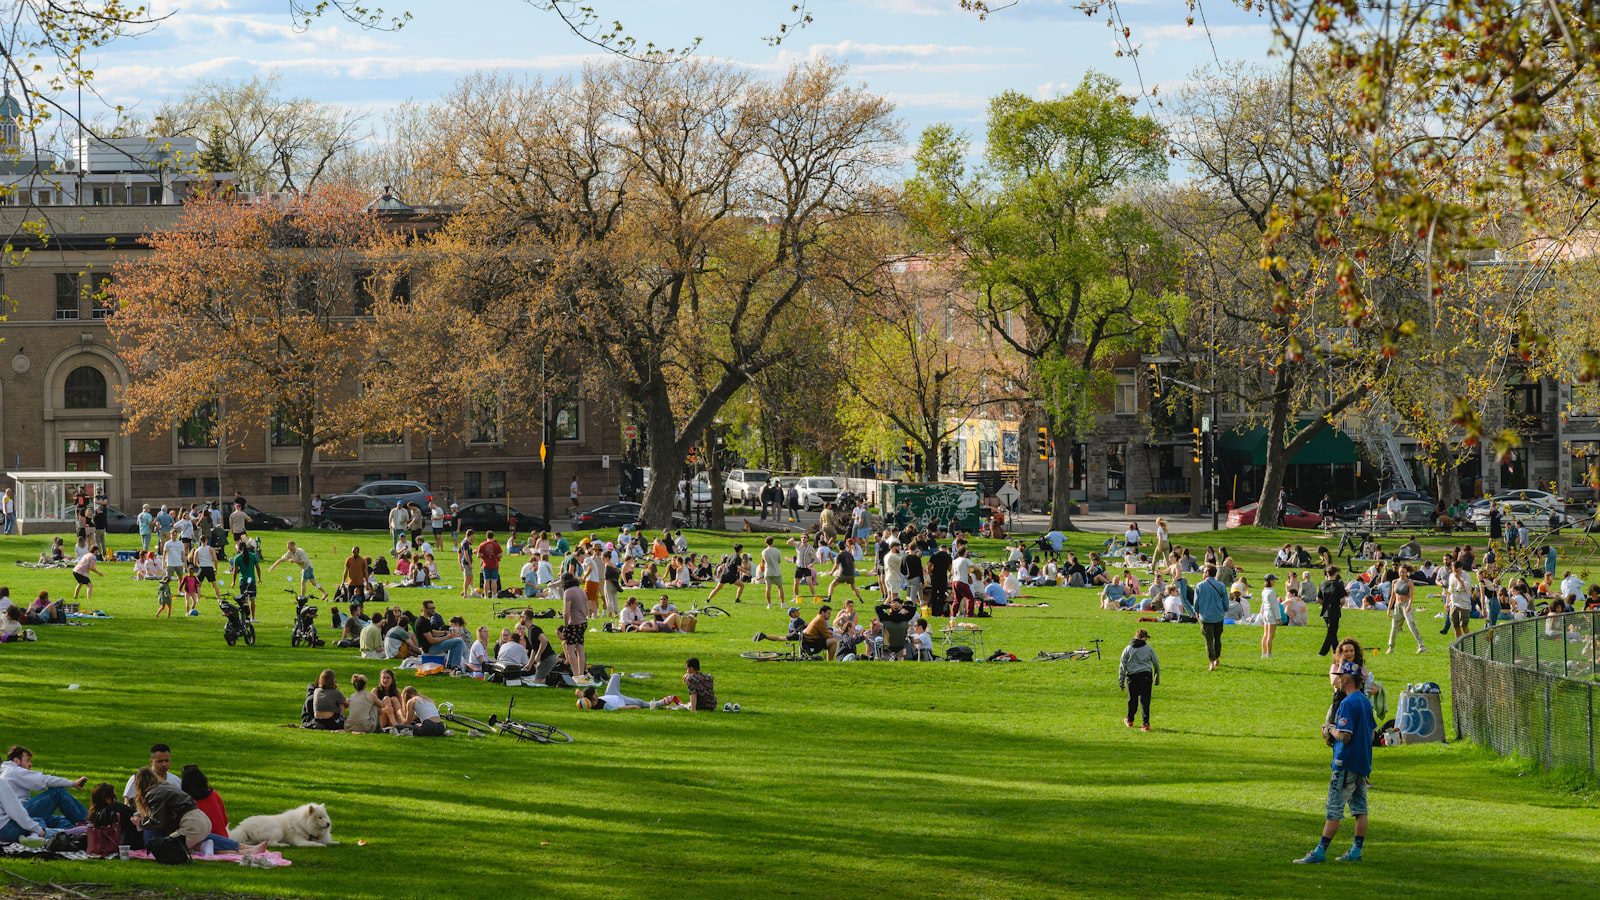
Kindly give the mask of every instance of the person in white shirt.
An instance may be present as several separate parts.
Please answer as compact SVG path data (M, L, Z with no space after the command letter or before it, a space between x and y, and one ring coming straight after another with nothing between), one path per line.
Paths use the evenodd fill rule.
M933 659L933 644L932 637L928 630L928 624L926 620L920 617L915 620L913 632L907 638L908 643L916 652L915 660L928 661Z
M1271 658L1276 629L1282 620L1282 609L1275 590L1276 575L1268 572L1264 577L1264 586L1260 594L1261 607L1259 617L1259 621L1263 628L1261 644L1261 658Z
M961 582L971 584L970 574L971 566L971 562L965 552L959 552L956 557L953 563L953 571L952 582Z
M901 598L905 588L905 581L903 569L904 556L897 538L891 538L888 551L883 558L882 582L879 588L885 602Z
M533 598L540 595L540 585L538 581L538 566L534 559L528 559L521 568L519 575L524 587L524 597Z
M184 573L186 549L174 530L171 537L163 546L165 558L166 575L174 580L180 579Z
M765 596L767 608L772 608L771 597L773 587L777 588L780 604L786 603L782 575L782 567L783 555L781 550L776 547L774 538L769 536L765 540L765 545L761 552L760 561L762 569L759 576L765 587Z
M10 793L27 812L27 817L52 828L67 828L85 824L87 820L87 811L83 804L70 794L70 790L82 788L87 782L87 776L74 780L33 770L33 754L25 747L18 745L10 748L5 761L0 766L0 794Z
M194 534L194 523L186 516L179 516L175 521L174 526L180 539L185 542L193 542Z
M445 516L444 510L440 507L437 501L430 501L429 512L429 527L436 542L441 540L444 528Z
M483 672L489 657L488 652L489 630L487 626L480 626L477 630L477 638L469 649L466 661L466 668L473 672Z
M525 670L529 663L530 659L528 651L521 641L525 639L520 635L507 633L503 630L502 639L496 652L496 660L503 665Z
M554 580L553 571L548 554L541 552L537 558L537 567L535 575L535 584L539 587L541 592Z
M637 597L630 597L619 613L619 629L625 632L639 631L645 620L645 615Z
M86 600L92 602L94 588L90 576L103 574L97 567L95 554L91 551L84 554L78 559L73 568L73 574L76 582L72 599L76 600L81 590L87 588Z
M171 750L165 743L157 743L151 746L149 767L159 779L165 780L171 786L182 789L181 779L171 771ZM137 773L127 781L123 795L124 802L134 806Z
M201 542L191 552L191 562L198 568L198 578L202 584L209 581L212 585L215 599L220 600L220 590L217 585L215 552L209 543Z
M1570 571L1566 571L1560 584L1561 598L1564 599L1574 597L1581 599L1584 595L1585 589L1585 582Z

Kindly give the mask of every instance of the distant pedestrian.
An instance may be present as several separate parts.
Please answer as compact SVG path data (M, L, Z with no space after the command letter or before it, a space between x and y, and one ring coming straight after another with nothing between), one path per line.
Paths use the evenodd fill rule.
M1322 736L1332 747L1332 774L1327 794L1325 823L1317 846L1294 863L1311 864L1324 862L1332 840L1336 835L1347 810L1356 820L1353 845L1338 861L1357 862L1362 860L1368 821L1368 790L1372 765L1372 746L1375 726L1372 706L1363 689L1361 667L1347 661L1338 667L1339 688L1343 696L1339 703L1332 722L1322 725Z
M1216 565L1207 565L1204 571L1205 578L1194 589L1193 605L1201 626L1208 658L1208 670L1214 671L1218 667L1221 653L1221 641L1228 603L1228 589L1217 577Z
M789 522L799 522L800 500L800 495L796 485L792 485L787 489L786 499L789 512Z
M1142 708L1142 731L1150 732L1150 708L1153 686L1159 684L1159 662L1155 651L1149 645L1149 632L1142 628L1137 630L1132 640L1122 653L1118 671L1119 689L1124 689L1128 692L1127 710L1124 722L1125 727L1133 727L1134 714Z
M580 487L578 477L575 475L571 481L569 487L569 501L572 508L576 509L580 508Z
M1337 566L1328 566L1325 572L1325 579L1318 588L1317 597L1320 608L1319 612L1326 624L1325 639L1317 655L1326 655L1339 645L1339 626L1345 599L1348 592Z

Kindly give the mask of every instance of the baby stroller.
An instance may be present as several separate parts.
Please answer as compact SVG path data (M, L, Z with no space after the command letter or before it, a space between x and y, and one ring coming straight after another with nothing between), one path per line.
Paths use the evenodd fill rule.
M249 647L255 644L256 636L253 622L244 614L246 600L242 595L236 603L225 600L219 600L219 607L225 621L224 638L228 646L234 646L241 637Z
M316 623L317 607L308 604L303 600L297 600L297 609L292 628L291 641L292 646L298 646L319 647L325 643L319 637Z

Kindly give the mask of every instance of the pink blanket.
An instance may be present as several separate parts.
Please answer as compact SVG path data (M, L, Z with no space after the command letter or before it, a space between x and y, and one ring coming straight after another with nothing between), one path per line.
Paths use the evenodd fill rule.
M194 862L215 862L238 863L241 858L240 854L236 853L219 853L209 857L196 855L191 857ZM257 857L271 861L273 867L284 867L292 865L292 862L283 857L282 853L275 851L262 851ZM130 853L130 859L153 861L154 857L147 851L137 850Z

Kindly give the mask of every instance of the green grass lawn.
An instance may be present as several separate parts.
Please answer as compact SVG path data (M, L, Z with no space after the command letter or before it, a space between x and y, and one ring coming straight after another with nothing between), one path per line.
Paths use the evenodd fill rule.
M1196 625L1150 624L1164 670L1150 735L1124 729L1115 669L1137 615L1099 611L1092 590L1032 590L1052 608L1002 610L983 622L989 645L1024 656L1104 638L1105 659L1037 664L757 663L738 658L757 629L781 630L783 617L749 592L730 618L704 619L697 635L590 635L590 659L656 677L626 685L638 697L680 693L683 658L698 655L716 679L719 699L743 704L739 715L666 712L579 713L569 691L506 688L465 679L417 679L428 694L484 719L516 692L519 711L574 734L571 746L525 746L500 738L420 739L310 732L278 726L297 720L305 685L323 667L376 676L380 666L343 649L291 649L283 569L263 582L259 646L227 648L213 601L198 619L154 620L154 585L133 581L124 563L99 582L95 603L116 617L84 627L43 627L38 643L0 645L0 743L31 746L41 770L122 784L156 740L173 745L175 766L201 764L236 820L312 801L327 803L340 847L287 850L294 867L267 871L210 863L170 869L149 863L0 863L31 880L163 886L178 892L386 898L483 894L511 884L552 896L915 895L1006 897L1084 894L1302 896L1331 889L1389 896L1442 895L1483 888L1510 895L1589 895L1600 876L1600 822L1593 794L1564 788L1465 744L1377 749L1368 855L1358 874L1288 865L1313 844L1321 824L1329 753L1316 733L1330 697L1318 627L1280 629L1276 658L1260 660L1256 627L1229 627L1221 671L1208 674ZM1394 703L1406 682L1448 681L1447 638L1439 635L1437 590L1423 590L1421 621L1431 654L1376 655L1369 661ZM70 594L71 574L12 566L37 556L47 538L0 538L1 581L24 603L42 587ZM1259 585L1269 549L1305 533L1248 530L1178 537L1198 553L1220 536ZM354 539L375 549L383 537L301 533L321 573L332 575ZM397 592L398 602L415 609L425 595L474 626L487 620L488 602L438 590ZM1388 619L1371 612L1346 614L1346 632L1381 648ZM732 538L692 532L693 549L719 554ZM1073 544L1085 550L1103 536L1077 535ZM270 560L286 536L267 536Z

